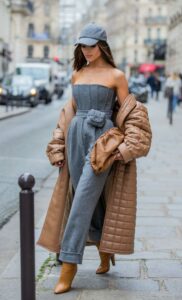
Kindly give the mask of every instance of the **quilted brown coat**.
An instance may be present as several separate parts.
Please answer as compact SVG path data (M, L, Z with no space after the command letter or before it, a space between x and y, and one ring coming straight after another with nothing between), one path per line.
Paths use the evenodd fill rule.
M126 98L121 107L117 110L117 105L112 117L114 124L124 133L124 141L119 145L119 149L122 154L124 159L124 163L120 161L115 161L107 178L103 193L106 206L106 210L105 215L100 244L100 251L112 253L125 254L130 254L134 252L134 243L136 216L136 158L148 155L151 144L152 135L146 107L135 99L134 95L130 94ZM41 245L49 250L57 253L60 251L61 241L71 206L73 197L71 180L70 179L65 148L67 140L67 131L70 123L75 114L75 109L70 99L62 110L57 127L54 131L52 140L48 145L47 150L47 154L52 165L65 157L65 163L59 174L52 196L42 230L37 244ZM86 245L94 244L94 241L87 240Z

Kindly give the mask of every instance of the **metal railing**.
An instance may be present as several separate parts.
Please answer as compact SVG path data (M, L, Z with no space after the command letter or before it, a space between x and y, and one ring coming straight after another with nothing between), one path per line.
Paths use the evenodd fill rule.
M148 25L155 25L153 24L158 25L162 25L167 24L168 20L167 16L149 16L144 19L145 20L145 24Z

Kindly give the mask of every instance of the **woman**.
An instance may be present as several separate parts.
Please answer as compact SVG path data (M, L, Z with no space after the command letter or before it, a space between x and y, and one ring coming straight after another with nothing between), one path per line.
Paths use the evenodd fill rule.
M179 105L179 101L181 94L181 86L182 86L180 78L177 73L174 72L172 75L167 78L165 85L165 89L171 88L172 90L172 96L171 94L172 100L172 109L174 112L178 103Z
M75 48L72 81L73 98L64 107L52 140L48 145L47 154L52 164L62 168L56 184L41 235L39 239L38 244L56 252L60 251L59 258L62 262L61 274L54 290L56 294L70 290L73 279L77 271L77 265L82 263L85 244L94 244L98 247L101 263L96 273L100 274L108 272L110 267L110 259L114 265L114 253L128 254L133 252L136 205L136 169L135 158L146 155L150 149L151 132L146 108L141 104L137 103L133 96L128 94L128 86L123 72L116 68L107 40L106 32L102 27L94 23L88 23L81 32ZM94 144L101 135L114 126L118 126L125 135L125 139L114 152L115 158L114 164L105 171L98 175L95 174L90 163L90 155ZM129 197L127 201L128 208L122 207L126 194L125 187L128 191ZM106 231L111 229L107 222L112 223L113 234ZM118 224L114 218L114 208L117 212ZM130 225L126 230L125 221ZM120 216L123 221L118 226ZM125 239L120 240L121 236Z

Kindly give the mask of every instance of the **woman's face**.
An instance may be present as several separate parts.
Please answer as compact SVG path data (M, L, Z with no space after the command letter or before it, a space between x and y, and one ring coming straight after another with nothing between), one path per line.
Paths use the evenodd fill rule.
M94 46L89 46L81 44L81 48L82 52L85 57L86 60L90 62L92 62L99 58L101 56L101 52L99 47L98 44L92 45Z

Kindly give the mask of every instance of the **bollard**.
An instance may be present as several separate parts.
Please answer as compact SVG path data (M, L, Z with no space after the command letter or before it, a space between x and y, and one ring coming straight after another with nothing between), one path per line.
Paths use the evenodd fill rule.
M28 173L23 173L19 178L18 183L21 188L20 197L20 247L21 269L21 300L35 300L35 259L34 236L34 193L32 189L35 183L34 177Z
M173 123L173 97L172 95L169 99L169 112L170 110L169 117L169 122L171 126Z
M5 107L7 113L8 111L9 99L7 95L6 100L6 104Z

